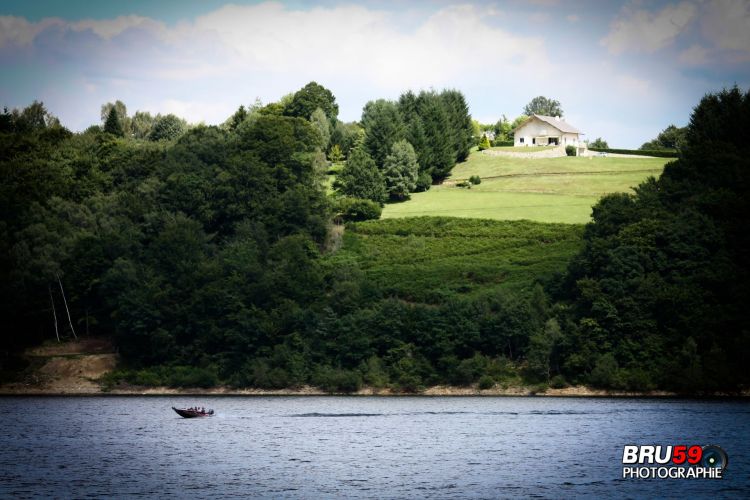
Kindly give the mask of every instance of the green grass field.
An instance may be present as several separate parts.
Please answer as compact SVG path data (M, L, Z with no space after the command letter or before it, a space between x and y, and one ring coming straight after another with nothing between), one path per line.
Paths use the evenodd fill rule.
M421 217L372 221L347 225L342 249L326 258L334 264L353 259L364 272L369 283L384 294L409 301L427 303L440 303L455 295L467 296L504 289L527 294L537 281L544 281L564 269L571 256L579 250L581 245L582 225L548 224L525 221L503 221L434 217Z
M394 218L433 215L507 220L526 219L543 222L584 223L590 220L591 208L601 196L609 193L629 191L650 176L658 176L669 159L659 158L567 157L542 159L510 158L487 155L474 151L467 161L456 166L446 184L432 187L428 192L412 194L411 200L400 203L386 204L382 218ZM456 187L455 183L475 175L481 177L482 183L469 189Z

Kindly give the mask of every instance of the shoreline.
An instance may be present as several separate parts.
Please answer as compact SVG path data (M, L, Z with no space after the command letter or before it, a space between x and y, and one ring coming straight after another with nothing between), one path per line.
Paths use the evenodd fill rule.
M610 391L590 388L585 386L574 386L557 389L549 388L542 391L535 387L519 386L499 387L483 390L472 387L434 386L419 392L403 392L365 387L356 392L346 393L327 392L311 386L275 390L254 388L236 389L227 387L203 388L141 387L133 386L116 388L105 390L91 380L90 385L70 387L43 387L24 384L7 384L0 387L0 397L71 397L146 396L161 397L166 396L203 397L207 396L246 397L342 397L505 397L621 398L668 398L733 399L750 397L750 392L746 391L734 394L725 393L709 394L682 394L666 391L647 391L643 392L621 391Z

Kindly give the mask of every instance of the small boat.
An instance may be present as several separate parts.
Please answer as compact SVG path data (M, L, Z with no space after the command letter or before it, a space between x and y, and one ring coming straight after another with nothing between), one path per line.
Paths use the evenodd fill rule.
M214 415L214 410L210 409L206 411L194 408L183 409L172 407L173 410L179 415L185 418L209 417Z

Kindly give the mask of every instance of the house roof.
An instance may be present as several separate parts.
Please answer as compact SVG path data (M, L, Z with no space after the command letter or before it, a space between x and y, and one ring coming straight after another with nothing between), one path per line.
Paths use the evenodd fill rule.
M580 134L581 132L577 129L563 120L555 117L534 114L527 120L517 127L515 130L517 130L534 118L536 118L556 128L564 133L573 133Z

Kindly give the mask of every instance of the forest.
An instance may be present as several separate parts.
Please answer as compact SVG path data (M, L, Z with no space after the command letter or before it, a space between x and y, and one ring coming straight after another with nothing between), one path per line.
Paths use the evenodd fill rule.
M282 388L311 384L333 392L351 392L365 385L414 392L435 384L490 386L515 382L557 387L573 384L640 391L664 389L693 394L743 390L749 383L750 330L744 308L748 301L748 128L750 124L750 95L735 88L708 95L695 108L677 159L630 194L606 195L593 209L592 222L585 226L440 218L360 221L378 217L380 207L441 182L478 142L464 97L459 91L404 93L398 101L374 100L366 104L359 123L341 123L334 94L314 82L274 103L242 106L220 126L190 125L178 117L128 113L120 101L102 106L102 124L72 134L37 101L24 109L5 110L0 119L0 310L4 319L0 351L0 372L5 379L23 369L22 349L40 342L83 335L113 337L122 366L109 376L108 384ZM332 163L344 163L331 192L324 179Z

